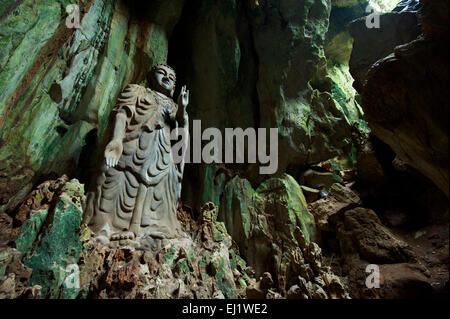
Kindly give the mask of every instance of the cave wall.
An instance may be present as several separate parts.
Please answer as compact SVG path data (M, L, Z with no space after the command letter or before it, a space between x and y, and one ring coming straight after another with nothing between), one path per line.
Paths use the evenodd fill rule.
M448 1L404 1L397 11L382 15L380 21L381 29L366 29L362 18L350 24L350 31L355 40L350 63L350 70L355 79L355 87L361 94L362 106L374 135L390 146L401 160L427 177L448 197L449 191L449 178L448 163L449 159L448 122L449 107L448 98L448 47L447 43L448 33Z
M67 1L53 2L14 1L3 12L1 26L2 41L0 82L2 87L0 99L1 123L0 157L2 161L0 186L1 210L12 210L37 183L50 176L58 176L64 173L72 174L87 183L102 156L102 150L109 135L108 116L120 91L128 83L146 83L145 75L152 65L168 60L179 72L178 84L187 84L192 93L190 109L191 119L201 119L203 127L216 127L222 130L226 127L277 127L280 135L280 146L286 155L280 157L278 174L283 173L289 165L305 165L319 162L348 152L351 146L350 133L351 116L341 99L353 105L354 97L329 81L327 77L327 62L323 48L328 27L331 1L261 1L256 8L245 1L191 1L184 6L184 1L154 1L150 3L107 0L80 3L82 17L80 30L65 27ZM218 201L226 176L217 173L221 169L216 165L191 165L185 180L184 200L197 208L207 200ZM231 165L232 175L241 170L256 185L264 179L256 174L256 165ZM329 71L340 79L346 76ZM359 116L357 108L353 107L355 117Z
M279 156L278 176L290 166L302 167L348 153L351 147L350 126L356 120L362 119L362 113L355 100L355 92L352 87L347 62L342 62L333 71L323 50L328 30L331 3L327 1L309 2L275 1L261 1L256 8L245 1L192 2L187 6L170 42L169 61L181 73L180 77L192 89L191 118L201 119L203 127L213 126L222 130L226 127L277 127L279 134L279 150L283 150L283 156ZM225 182L238 173L244 175L255 187L268 177L257 174L258 165L227 165L228 171L217 165L187 165L183 196L184 201L197 207L207 200L218 204Z
M155 1L143 6L137 1L121 1L107 0L79 2L82 17L80 29L67 28L65 22L67 15L65 8L69 1L11 1L3 10L0 25L1 42L0 101L0 159L1 163L0 192L0 211L9 210L17 206L35 184L49 176L58 176L64 173L76 174L78 165L83 176L89 176L85 169L95 167L107 137L108 117L120 91L128 84L145 82L146 73L153 64L166 62L168 50L168 39L181 12L183 1ZM83 162L78 161L87 139L91 143L82 157Z

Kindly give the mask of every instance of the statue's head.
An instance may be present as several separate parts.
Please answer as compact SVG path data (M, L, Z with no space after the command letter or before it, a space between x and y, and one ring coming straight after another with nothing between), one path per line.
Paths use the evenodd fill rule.
M165 64L156 64L152 69L149 74L150 85L151 85L153 89L168 96L172 97L175 89L176 77L175 71L169 66Z

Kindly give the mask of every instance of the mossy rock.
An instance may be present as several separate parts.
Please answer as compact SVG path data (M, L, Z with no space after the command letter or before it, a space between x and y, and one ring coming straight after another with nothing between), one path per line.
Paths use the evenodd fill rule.
M82 218L82 211L81 206L84 199L84 193L83 186L76 180L71 180L64 185L58 197L48 210L44 210L33 212L28 220L22 225L19 235L16 240L16 246L24 255L23 263L34 270L30 279L30 285L40 285L42 289L41 298L76 298L80 288L72 284L77 282L79 278L77 265L82 248L82 244L80 240L80 234Z
M219 219L223 221L229 234L237 244L242 255L255 270L258 277L265 271L270 271L273 266L278 263L277 259L278 252L271 247L277 242L286 242L292 246L298 245L294 235L296 227L300 228L308 242L316 238L314 218L307 208L307 203L300 186L293 177L283 173L280 177L268 179L255 190L247 180L238 177L234 178L226 185L219 212ZM231 261L233 266L240 266L240 271L246 267L237 257L236 253L231 253Z

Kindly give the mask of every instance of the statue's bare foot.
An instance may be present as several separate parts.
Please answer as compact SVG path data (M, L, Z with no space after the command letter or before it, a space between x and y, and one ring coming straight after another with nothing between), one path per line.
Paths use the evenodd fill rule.
M124 231L126 232L121 232L111 235L111 241L115 241L124 240L128 239L133 240L135 239L135 234L131 231Z

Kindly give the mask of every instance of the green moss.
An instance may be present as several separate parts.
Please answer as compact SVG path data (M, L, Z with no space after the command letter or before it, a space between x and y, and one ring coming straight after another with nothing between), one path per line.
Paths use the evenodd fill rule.
M6 272L7 264L8 255L9 255L7 250L3 250L5 251L0 252L0 277L1 277L5 276Z
M214 267L216 270L215 278L217 279L218 287L227 298L233 299L237 297L232 284L227 277L225 271L225 260L223 256L219 257L221 258L216 259L213 261Z
M282 260L281 256L290 250L288 248L280 250L277 245L286 245L292 248L298 245L295 235L296 226L300 228L307 242L314 241L316 237L316 229L313 215L308 211L308 206L300 186L294 178L285 173L276 178L271 178L262 182L255 192L248 181L236 177L228 183L223 194L220 209L220 217L224 222L230 235L239 247L240 252L245 256L258 275L267 270L266 262L272 258L274 267L278 269ZM246 274L247 265L234 251L230 249L230 267L233 269L237 268L242 274L247 283L249 279Z
M275 213L274 219L281 236L287 236L283 239L295 242L294 233L295 227L299 226L303 232L307 241L315 239L315 233L314 218L307 208L307 203L300 186L291 175L284 174L279 178L269 179L258 187L257 192L266 194L270 196L268 209L273 209Z
M239 284L241 288L245 289L247 287L247 283L246 282L243 278L239 278L238 281Z
M20 230L20 232L15 242L16 243L16 247L20 252L25 253L31 246L34 241L38 235L42 225L46 218L48 214L48 210L41 210L37 211L32 211L29 218L23 224Z
M44 0L37 2L31 0L27 0L22 3L13 13L8 15L6 20L2 21L0 25L0 33L10 34L12 43L8 46L9 50L2 51L2 56L8 56L7 63L5 58L0 57L0 60L4 62L0 72L0 86L2 90L0 93L0 113L3 112L4 108L9 97L14 91L17 85L33 62L36 55L51 37L61 21L61 6L57 1L49 0Z
M51 220L45 221L50 224L46 229L41 238L32 251L24 260L24 264L34 270L30 280L31 285L42 285L42 297L56 298L60 297L67 298L74 298L78 292L78 288L65 288L63 285L65 279L69 274L66 273L66 266L77 263L81 250L81 243L79 239L79 233L82 215L78 207L65 200L61 200L56 206Z
M230 259L230 266L231 270L233 270L237 268L237 262L236 257L237 255L234 249L230 249L229 251Z
M179 260L178 260L176 265L175 267L175 271L177 271L180 278L183 278L190 273L192 269L189 263L187 258L183 258Z
M38 285L42 286L41 297L46 298L75 298L78 293L79 287L68 287L65 282L70 274L66 271L69 264L76 268L82 248L82 244L80 240L80 229L82 217L81 202L83 201L84 191L83 186L76 180L72 180L64 185L54 207L51 205L49 210L43 210L32 212L29 219L23 223L16 244L18 250L24 253L23 261L25 265L33 269L32 275L30 279L30 285Z
M356 92L352 85L354 81L350 73L348 65L340 64L336 64L328 67L327 73L332 82L331 88L331 92L333 99L337 102L349 123L353 123L362 120L364 114L362 109L356 100Z
M150 60L150 65L160 64L161 63L165 63L167 59L168 51L168 41L166 33L164 29L160 26L156 24L152 26L149 38L150 56L151 62Z
M173 242L168 249L166 251L163 258L165 264L171 264L173 261L176 251Z

